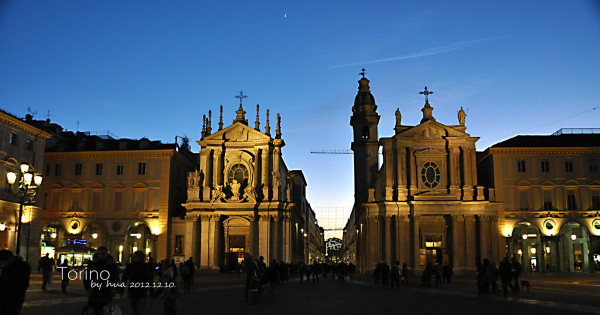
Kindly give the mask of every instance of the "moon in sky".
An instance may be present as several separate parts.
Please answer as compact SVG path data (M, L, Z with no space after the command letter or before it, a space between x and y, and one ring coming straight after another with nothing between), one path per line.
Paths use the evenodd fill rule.
M284 13L284 18L287 18L287 13Z

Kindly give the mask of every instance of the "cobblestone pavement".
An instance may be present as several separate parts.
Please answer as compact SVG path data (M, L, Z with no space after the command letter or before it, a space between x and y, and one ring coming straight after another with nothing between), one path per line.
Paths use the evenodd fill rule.
M180 293L180 314L362 314L395 314L399 313L414 314L480 314L484 313L499 314L559 314L600 313L600 274L527 274L522 278L531 282L532 288L529 292L523 292L517 297L511 295L506 298L500 295L477 296L475 282L472 276L456 276L452 284L443 284L438 288L423 288L418 286L418 278L413 278L410 285L395 289L375 287L370 276L358 276L342 285L331 278L321 279L319 284L307 283L299 283L297 279L276 288L274 297L266 293L258 305L247 305L244 296L243 278L235 275L202 272L196 275L195 284L191 293ZM48 286L49 291L41 291L41 277L34 273L22 314L79 314L86 300L81 281L71 281L67 294L60 293L60 281L56 281L56 273L54 283ZM145 314L161 314L162 298L148 299L145 305ZM124 314L132 314L125 297L116 300Z

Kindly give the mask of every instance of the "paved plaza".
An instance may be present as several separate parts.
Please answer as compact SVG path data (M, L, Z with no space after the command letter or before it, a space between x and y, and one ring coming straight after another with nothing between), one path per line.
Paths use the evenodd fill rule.
M412 278L410 285L395 289L376 287L370 277L358 276L343 285L330 277L320 279L319 284L307 283L299 283L297 279L276 288L274 297L268 294L268 289L258 305L248 305L245 300L243 278L235 275L201 272L196 277L192 293L180 293L180 314L370 314L395 314L400 313L419 314L487 314L557 314L600 313L600 274L542 274L526 275L522 278L530 281L532 288L530 292L523 292L517 297L511 295L506 298L500 295L477 296L474 276L456 276L452 284L444 284L437 288L425 288L418 286L418 278ZM60 281L56 281L57 275L47 291L41 291L41 277L34 273L22 314L79 314L86 300L81 281L72 281L69 285L68 294L60 293ZM145 314L161 314L162 298L148 299L145 308ZM126 299L117 297L117 302L124 314L132 314Z

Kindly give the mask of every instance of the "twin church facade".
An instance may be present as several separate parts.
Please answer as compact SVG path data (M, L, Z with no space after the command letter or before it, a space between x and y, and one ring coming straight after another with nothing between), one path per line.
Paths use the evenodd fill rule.
M459 109L457 124L446 125L435 118L426 91L420 124L406 125L398 109L392 137L378 136L379 113L367 79L362 75L350 118L353 134L355 204L345 228L343 249L347 259L366 272L382 261L406 263L413 270L421 270L429 262L450 263L457 272L474 270L478 259L487 258L497 262L507 254L516 257L530 271L562 271L595 270L600 266L600 135L563 133L546 136L516 136L480 152L476 151L477 138L467 132L465 111ZM31 213L29 242L21 241L21 246L37 247L58 257L61 250L71 259L85 259L87 253L71 255L69 244L82 238L89 247L107 246L118 260L126 262L134 251L143 250L154 258L194 259L202 268L223 269L233 267L249 255L290 262L324 259L324 234L306 197L307 182L301 170L288 169L281 152L286 144L282 136L281 119L277 113L272 129L268 109L262 129L257 105L255 122L249 123L241 101L232 124L224 126L222 106L214 132L211 111L203 120L199 153L192 153L187 148L145 139L135 140L68 132L48 121L36 121L29 118L23 121L49 133L43 160L31 165L44 174L38 214ZM380 148L384 156L380 164Z

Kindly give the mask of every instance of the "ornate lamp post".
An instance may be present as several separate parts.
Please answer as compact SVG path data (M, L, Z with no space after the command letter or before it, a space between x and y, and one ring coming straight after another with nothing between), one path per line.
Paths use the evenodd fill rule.
M17 234L16 255L20 255L20 238L22 219L24 204L30 205L34 203L33 198L37 193L42 181L42 176L39 174L35 174L29 170L29 164L21 164L20 169L20 175L14 172L7 172L7 179L10 186L10 190L19 200L20 205L19 209L17 225ZM19 177L19 190L15 193L12 188L12 185L15 184Z

